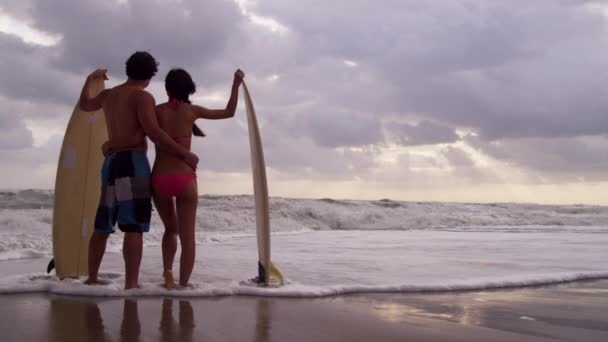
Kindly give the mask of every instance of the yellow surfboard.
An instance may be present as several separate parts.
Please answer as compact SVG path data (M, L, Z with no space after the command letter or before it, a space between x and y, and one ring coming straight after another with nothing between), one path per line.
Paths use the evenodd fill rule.
M99 202L101 189L101 180L100 176L103 159L101 148L102 144L107 140L107 130L103 110L92 112L83 112L77 103L68 124L63 141L57 167L54 194L53 223L53 248L54 264L57 276L61 278L82 276L88 274L88 243L93 230L96 211ZM104 88L104 82L101 78L92 84L90 97L100 93Z
M271 252L270 236L271 238L270 223L269 203L266 170L261 139L257 122L256 113L246 84L242 82L247 115L252 168L254 189L254 198L256 213L257 243L258 249L258 276L256 280L258 284L270 285L271 280L278 282L280 286L284 284L283 277L278 269L271 262Z

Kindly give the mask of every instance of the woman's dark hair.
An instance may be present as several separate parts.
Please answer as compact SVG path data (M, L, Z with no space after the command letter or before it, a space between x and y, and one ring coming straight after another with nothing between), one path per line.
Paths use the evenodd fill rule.
M170 70L165 79L165 88L170 98L173 98L182 102L192 104L188 97L196 92L196 86L188 72L178 68ZM192 130L193 134L201 137L205 136L201 129L194 123Z
M154 58L154 57L147 52L142 51L138 51L131 55L128 59L126 63L126 73L129 78L136 80L148 80L152 78L157 72L158 62Z

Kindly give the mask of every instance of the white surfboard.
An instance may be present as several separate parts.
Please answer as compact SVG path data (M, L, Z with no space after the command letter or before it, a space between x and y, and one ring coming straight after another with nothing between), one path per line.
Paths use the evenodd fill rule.
M255 283L269 285L271 280L276 281L283 286L284 281L280 271L271 263L270 223L269 202L265 163L261 140L255 110L246 84L242 82L246 107L248 126L253 179L254 187L254 197L256 213L257 242L258 250L258 276Z
M53 261L57 276L61 278L82 276L88 274L88 243L93 230L96 211L99 202L101 189L101 180L100 175L103 158L101 146L107 139L107 130L103 111L89 112L82 111L77 103L68 124L63 141L57 167L54 195L53 220ZM104 82L101 78L92 83L92 95L95 96L104 89Z

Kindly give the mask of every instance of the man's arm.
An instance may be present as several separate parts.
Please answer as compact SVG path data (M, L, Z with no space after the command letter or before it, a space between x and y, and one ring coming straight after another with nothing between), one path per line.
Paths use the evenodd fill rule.
M198 157L176 142L164 131L159 127L155 112L155 101L151 94L142 90L133 94L136 106L137 114L139 121L142 126L144 131L149 138L161 149L177 156L185 161L190 166L195 170L198 162Z
M103 102L109 91L104 90L94 97L93 98L89 97L91 85L95 79L100 78L107 80L106 69L98 69L92 73L88 76L83 87L80 95L79 106L81 110L90 112L91 111L95 111L101 109L103 105Z
M231 95L225 109L214 110L205 108L201 106L193 105L192 107L197 119L200 118L216 120L217 119L223 119L233 117L235 113L238 101L238 90L242 82L243 82L244 74L240 69L235 72L232 88L231 91Z

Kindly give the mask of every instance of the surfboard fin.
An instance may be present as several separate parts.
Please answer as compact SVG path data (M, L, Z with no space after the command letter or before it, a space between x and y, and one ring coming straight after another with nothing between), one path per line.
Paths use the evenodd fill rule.
M280 286L283 286L284 284L284 278L280 271L276 267L272 262L271 264L269 278L274 278L278 280Z
M52 259L51 260L47 266L47 274L51 274L50 273L55 267L55 265L54 258Z
M264 267L260 261L258 261L258 277L254 278L253 281L259 284L264 283L266 283L266 271Z
M277 281L279 286L284 285L284 277L275 265L271 261L270 268L268 271L268 278L266 276L266 270L260 262L258 262L258 276L250 281L254 282L259 285L260 284L269 285L274 282L273 280ZM268 279L268 282L265 281L265 279Z

